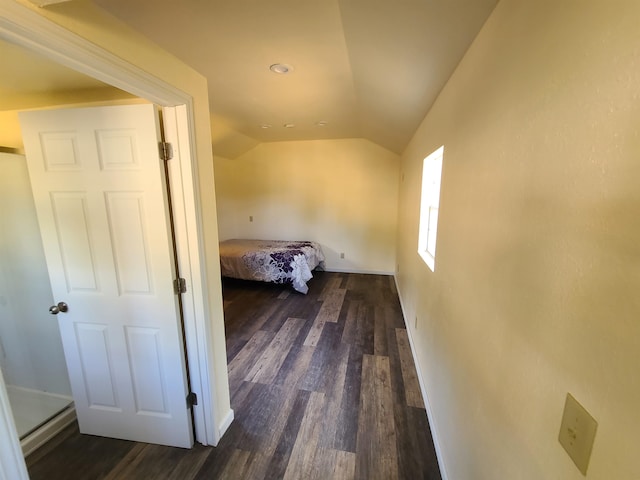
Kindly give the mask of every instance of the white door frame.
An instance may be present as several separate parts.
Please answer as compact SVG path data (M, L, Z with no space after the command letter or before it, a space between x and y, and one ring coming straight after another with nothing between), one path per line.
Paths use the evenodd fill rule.
M176 232L178 239L178 252L183 276L187 281L189 295L185 298L185 323L191 378L198 396L198 405L194 409L197 441L205 445L217 445L221 435L213 415L215 411L215 384L210 360L213 356L213 346L208 342L210 321L207 307L208 303L206 283L205 256L200 226L201 220L197 179L197 159L195 155L193 100L190 95L50 21L12 0L0 0L0 38L34 51L56 62L164 107L165 115L174 118L174 134L179 143L173 147L178 153L175 167L180 169L180 180L174 179L173 191L183 204ZM12 424L12 420L4 417L9 410L5 404L6 396L2 394L4 386L0 390L0 423ZM8 450L21 449L0 433L0 444L6 445ZM5 457L0 450L0 459Z
M0 473L0 479L5 479L28 480L28 476L20 443L10 409L8 395L5 386L1 370L0 372L0 433Z

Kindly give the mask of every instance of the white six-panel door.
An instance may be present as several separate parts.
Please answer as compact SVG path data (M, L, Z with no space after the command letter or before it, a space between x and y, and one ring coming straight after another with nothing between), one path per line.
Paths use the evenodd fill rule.
M158 155L159 123L156 108L152 104L22 112L20 118L28 165L55 302L66 302L69 310L50 317L59 324L81 433L190 448L193 444L190 412L186 405L187 386L181 332L173 283L172 250L168 226L162 166Z

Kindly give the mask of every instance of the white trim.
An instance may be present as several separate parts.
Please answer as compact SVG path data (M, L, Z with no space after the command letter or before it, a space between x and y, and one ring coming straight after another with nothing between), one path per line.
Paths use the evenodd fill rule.
M0 458L0 480L28 480L28 475L24 459L14 421L10 407L9 400L1 370L0 373Z
M184 105L183 115L187 119L179 128L189 149L182 153L185 178L182 184L174 186L184 197L189 216L184 224L186 229L178 232L183 242L191 245L188 257L193 294L189 316L185 318L187 331L187 349L197 352L197 364L201 368L197 377L204 393L200 392L198 409L213 416L215 411L213 401L216 397L214 372L207 368L210 358L214 358L213 345L208 341L210 320L207 305L204 243L200 226L201 220L197 184L197 160L195 152L193 101L190 95L65 29L12 0L0 0L0 38L34 51L54 61L165 107ZM196 431L196 440L206 445L217 444L220 434L213 420L200 422L200 429ZM0 455L8 443L0 432ZM190 130L189 135L184 134L185 124Z
M233 421L234 419L234 412L233 410L229 410L227 414L223 419L219 426L220 431L223 433L227 430Z
M33 452L52 438L74 421L76 420L76 413L75 408L72 407L65 410L59 414L53 419L37 430L26 437L20 442L23 454L25 457Z
M198 405L194 406L194 418L198 442L208 445L217 445L221 434L215 426L213 415L215 408L215 397L202 378L211 378L205 338L210 338L209 323L202 321L207 318L204 307L208 302L207 298L206 281L200 267L201 261L191 258L198 255L198 237L193 234L198 231L197 205L195 203L195 195L184 195L186 188L172 190L172 196L178 255L181 275L186 280L187 290L183 297L183 312L185 320L185 331L188 348L187 352L192 390L198 395ZM168 164L172 183L178 183L184 186L196 185L191 168L191 149L189 133L194 130L190 127L187 109L183 106L163 108L163 120L165 140L174 146L174 157ZM200 432L211 432L206 436L197 434ZM198 335L199 330L207 335Z
M408 335L412 355L416 369L419 383L431 432L442 480L448 480L449 477L446 470L443 453L437 426L424 383L423 377L417 357L411 329L407 321L407 316L400 292L397 276L394 274L394 278L403 316L404 321Z
M162 106L174 106L182 104L191 104L192 98L184 92L79 36L50 21L13 0L0 0L0 38L24 47L60 64L155 103Z
M351 269L329 268L325 267L324 271L328 272L339 273L367 274L376 275L382 275L391 276L395 273L391 271L381 271L369 270Z
M435 271L435 261L437 238L438 216L440 197L442 174L442 167L444 151L444 146L441 146L435 151L427 156L423 161L420 208L418 240L418 246L417 251L431 271ZM432 225L432 223L435 211L435 221Z

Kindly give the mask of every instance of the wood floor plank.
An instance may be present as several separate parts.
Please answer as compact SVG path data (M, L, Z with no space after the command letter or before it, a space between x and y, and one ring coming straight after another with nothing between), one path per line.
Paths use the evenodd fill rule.
M299 391L285 386L253 384L252 395L247 398L247 404L242 408L241 413L233 423L230 429L230 436L226 434L223 438L231 447L249 450L261 454L252 456L247 467L247 478L262 478L274 453L289 419L292 414Z
M349 301L347 310L347 314L345 318L345 323L342 338L342 342L349 344L354 344L357 332L358 316L360 314L359 310L361 305L359 301Z
M375 472L375 467L373 463L377 454L374 450L376 444L374 427L377 422L375 407L375 360L373 356L369 355L364 355L362 361L362 385L360 397L358 431L356 452L358 460L356 464L356 476L359 478L370 478Z
M240 478L245 478L245 470L250 455L249 451L234 449L225 467L222 471L219 478L222 480L236 480Z
M111 471L106 480L116 480L125 478L146 479L151 480L160 477L167 478L174 469L185 453L184 449L161 446L162 445L142 444L138 444L130 454L137 453L134 455L128 455L129 462L120 462L117 468ZM139 449L140 445L144 446Z
M242 477L232 477L236 479L240 478L245 479L264 479L269 478L269 466L273 456L273 452L260 450L253 450L248 460Z
M408 336L406 329L395 329L396 338L401 366L402 377L404 386L404 391L407 405L412 407L421 408L425 408L415 366L414 365L411 349Z
M398 478L398 469L396 443L396 436L390 379L389 357L365 355L363 359L361 401L360 405L357 448L358 461L356 465L356 474L357 478L384 479L392 480Z
M332 275L326 283L324 287L318 297L318 301L324 301L329 293L341 287L342 281L342 277L338 275Z
M37 463L48 455L65 441L73 441L73 437L77 437L79 432L77 423L74 422L66 427L59 433L50 440L26 457L25 462L28 468Z
M209 454L209 449L200 445L196 445L190 450L138 443L103 480L115 480L132 478L139 479L151 479L162 477L171 480L181 480L194 477L199 470Z
M314 321L310 330L304 342L304 345L307 346L315 347L319 341L323 331L326 321L323 317L317 316Z
M346 291L347 290L339 288L333 290L328 293L317 316L323 317L326 322L337 322L343 304Z
M262 410L273 413L268 422L257 427L260 431L259 448L254 448L256 454L251 458L246 471L246 478L266 478L270 476L269 466L278 447L282 443L287 427L291 428L291 416L295 417L300 414L297 409L301 408L299 400L310 393L301 391L286 385L280 386L272 385L267 387L273 394L270 398L278 403L262 401ZM249 411L246 422L252 426L255 422L251 419L251 415ZM243 440L237 445L244 445ZM302 403L305 408L306 403Z
M430 480L440 480L441 478L436 454L425 410L412 407L403 409L402 415L405 417L405 422L407 426L404 430L406 433L398 438L398 468L402 478L416 478L418 477ZM411 453L419 449L423 451L422 455L412 455ZM397 413L394 418L398 419Z
M58 479L63 480L75 478L80 471L85 478L92 479L102 479L136 446L135 442L79 434L76 424L74 434L63 441L34 463L27 462L30 480L53 480Z
M337 425L334 441L334 448L341 450L355 453L357 444L359 415L361 389L362 375L362 366L363 354L361 348L356 345L350 347L349 358L345 377L344 388L340 409L336 423Z
M346 289L350 291L354 291L358 289L359 281L359 275L352 274L348 276L346 285Z
M228 369L229 383L232 390L239 386L238 382L246 377L249 372L254 368L256 359L260 358L261 354L274 337L273 332L267 332L260 330L254 334L244 347L240 351L228 365Z
M397 435L398 472L400 478L439 478L439 471L437 467L437 461L433 461L434 456L429 454L434 449L428 448L428 443L418 432L422 429L429 430L425 408L415 408L407 406L405 384L402 373L402 369L398 343L395 339L395 329L393 335L394 339L389 341L389 356L391 376L391 386L394 400L393 405L393 412ZM420 449L420 445L426 445L424 454L416 455L411 453Z
M143 460L142 455L145 450L149 445L141 443L137 443L117 465L105 478L105 480L114 480L120 478L125 478L124 476L135 470L135 469L140 463Z
M361 314L358 315L357 331L356 340L356 345L360 346L364 353L372 355L374 354L374 326L375 322L374 317L375 308L371 305L363 305Z
M355 479L355 467L356 457L355 453L347 452L339 450L336 453L336 462L332 477L331 478L335 479L346 480L350 480Z
M238 337L234 337L231 341L227 342L226 348L227 352L227 365L231 362L247 343L247 340L242 339Z
M324 391L327 375L331 374L331 365L336 352L340 348L342 334L341 325L330 323L325 325L325 328L316 348L306 372L300 383L299 388L314 391Z
M289 318L280 330L265 349L245 378L245 381L257 383L272 383L284 361L292 345L293 340L297 337L298 333L305 322L305 319L293 318Z
M229 295L233 296L233 300L229 303L225 309L225 319L234 318L234 322L229 322L225 321L225 327L227 336L234 337L239 332L247 332L247 328L259 323L268 310L274 303L274 296L272 292L263 288L254 288L247 290L240 296L234 296L237 290L227 288L223 295ZM237 285L260 285L253 282L242 282ZM249 332L249 337L245 336L246 341L251 335Z
M268 467L266 478L283 478L285 473L301 426L311 393L304 390L298 390L294 404L273 454Z
M336 289L327 293L319 312L314 320L313 325L304 343L306 346L316 346L320 338L324 328L325 323L329 322L333 323L337 322L341 311L346 291L343 289Z
M390 479L398 478L398 471L396 441L396 428L393 413L393 402L390 375L389 357L375 356L375 381L376 401L375 405L376 413L376 429L375 436L379 454L377 461L379 469L384 472L384 478Z
M280 300L286 300L289 296L292 293L288 290L284 290L279 294L277 298Z
M312 469L315 461L316 449L318 442L322 417L321 412L322 412L325 399L324 393L316 392L312 392L292 451L283 480L296 480L304 478L310 478Z
M180 480L193 479L200 470L202 466L210 454L212 448L197 444L194 447L182 456L177 464L168 476L168 480Z
M319 442L320 446L330 449L334 448L335 439L338 428L337 420L340 416L340 411L345 385L346 374L350 350L350 345L341 343L335 356L335 358L330 370L331 374L326 376L324 392L326 396L325 407L323 414L324 419L322 426Z
M264 326L282 307L282 303L273 301L260 309L260 313L251 321L246 323L242 330L242 334L237 337L243 340L250 340L252 336Z
M308 369L315 351L315 347L300 345L294 345L289 352L277 377L275 378L273 383L277 385L288 385L293 388L298 388L301 380L304 376Z
M388 343L386 323L386 318L383 308L376 308L374 311L374 355L381 356L388 356Z

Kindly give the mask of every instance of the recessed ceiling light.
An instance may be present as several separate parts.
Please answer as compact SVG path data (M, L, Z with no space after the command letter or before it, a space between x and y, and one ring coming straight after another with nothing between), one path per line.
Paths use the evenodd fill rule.
M277 74L287 74L292 72L293 71L293 67L289 65L285 64L275 63L277 64L273 64L269 67L271 71Z
M316 126L323 127L324 127L328 125L328 122L323 120L316 122Z
M286 128L294 128L295 126L295 124L291 123L287 123L283 125Z
M264 129L268 129L272 127L272 125L268 124L262 124L261 123L260 128Z

